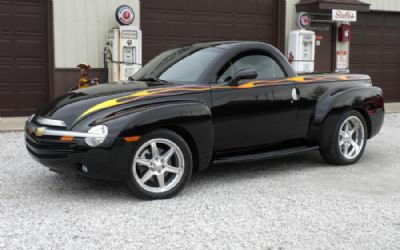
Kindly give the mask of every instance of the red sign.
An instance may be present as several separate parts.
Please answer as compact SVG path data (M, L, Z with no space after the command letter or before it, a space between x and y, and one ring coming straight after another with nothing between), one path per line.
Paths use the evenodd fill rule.
M122 5L118 7L116 11L116 20L122 25L131 25L135 18L135 14L133 10L130 6L126 5Z
M304 12L302 12L298 14L297 22L297 26L302 29L305 29L310 27L311 25L311 17L308 13Z

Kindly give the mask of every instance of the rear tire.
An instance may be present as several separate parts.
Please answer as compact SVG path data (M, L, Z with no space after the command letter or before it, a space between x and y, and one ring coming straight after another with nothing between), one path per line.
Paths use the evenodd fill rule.
M324 122L322 132L320 144L320 151L321 155L328 163L338 165L348 165L356 163L363 155L367 143L368 135L367 126L364 117L358 111L352 110L344 113L338 118L334 115L328 117Z
M191 177L193 164L191 152L189 147L182 137L171 131L163 129L155 131L144 136L140 140L137 147L132 155L130 172L127 182L128 187L134 194L140 198L148 200L157 199L168 199L178 194L184 187Z

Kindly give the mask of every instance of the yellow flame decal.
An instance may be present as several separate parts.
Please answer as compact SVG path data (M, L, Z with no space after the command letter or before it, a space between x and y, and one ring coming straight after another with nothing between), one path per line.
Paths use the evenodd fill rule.
M140 98L169 92L192 91L206 91L212 89L244 89L278 84L285 83L291 81L297 83L311 83L325 80L330 79L334 80L337 79L342 80L361 79L361 76L357 75L350 77L345 75L329 76L318 75L309 77L299 76L283 79L277 80L258 81L254 81L242 84L238 86L223 86L225 85L207 86L198 85L196 86L190 85L168 88L144 90L136 92L132 94L125 96L105 101L94 106L90 108L80 115L77 120L97 111L108 108L127 103Z
M242 84L236 87L239 88L245 88L243 89L248 88L253 88L255 86L255 82L247 82L249 83Z
M122 97L105 101L94 106L84 112L78 119L78 120L87 115L93 113L102 109L104 109L116 106L127 102L129 101L118 102L118 100L127 98L132 97L139 97L146 96L150 94L148 90L143 90L145 91L140 91L127 96Z
M289 79L290 81L297 82L302 83L300 82L305 82L305 78L303 77L293 77Z
M167 89L157 89L145 90L139 91L129 95L109 100L105 101L94 106L87 110L76 119L78 120L90 114L103 109L109 108L127 103L133 100L133 99L137 99L143 97L160 94L169 92L180 91L197 91L208 90L211 88L207 87L202 87L198 88L192 87L185 87L184 86L180 87Z

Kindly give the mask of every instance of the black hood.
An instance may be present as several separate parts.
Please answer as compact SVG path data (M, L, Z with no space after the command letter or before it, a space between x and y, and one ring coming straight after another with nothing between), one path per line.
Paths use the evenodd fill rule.
M177 84L171 83L165 83L130 81L122 82L110 83L83 89L76 90L65 94L55 99L50 103L39 110L36 114L39 116L57 120L61 120L65 122L69 128L72 124L84 115L84 113L95 106L110 100L126 97L145 90L148 91L169 88L173 88L177 86Z

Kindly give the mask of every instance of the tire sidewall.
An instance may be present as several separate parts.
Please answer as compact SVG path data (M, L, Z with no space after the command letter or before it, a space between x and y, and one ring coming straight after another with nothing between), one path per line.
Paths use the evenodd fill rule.
M189 147L182 137L172 131L163 129L164 130L158 130L143 136L138 142L133 151L130 162L129 169L129 176L127 182L128 186L133 193L141 198L146 199L165 199L173 197L181 191L189 180L191 176L193 167L192 159L192 155ZM161 139L166 139L171 141L177 145L183 153L184 161L184 172L180 180L175 187L168 191L160 193L156 193L150 192L142 188L137 182L133 174L133 164L136 153L144 143L148 141L156 138Z
M358 111L352 110L344 113L340 118L336 124L335 128L331 142L331 146L334 150L335 153L339 159L340 164L345 165L349 165L354 163L358 161L362 156L366 147L368 138L368 133L367 126L365 120L365 119ZM363 125L364 135L364 142L360 152L356 158L352 159L348 159L343 156L340 149L339 144L339 137L340 129L344 121L351 116L356 116L361 121Z

